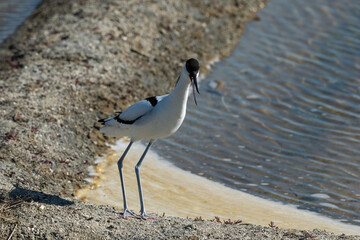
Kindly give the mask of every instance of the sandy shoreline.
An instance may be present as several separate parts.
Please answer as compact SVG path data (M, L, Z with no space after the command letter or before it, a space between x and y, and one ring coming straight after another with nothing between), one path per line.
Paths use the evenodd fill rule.
M238 191L179 168L162 158L154 151L150 150L147 155L147 160L142 166L142 182L145 205L147 210L159 216L163 215L187 218L196 218L200 216L204 219L210 220L217 216L223 219L241 219L243 223L250 223L265 226L272 222L277 226L284 229L295 228L306 230L321 229L340 234L344 233L352 235L360 233L360 227L340 222L309 211L297 209L294 205L288 205L254 196L244 192ZM90 185L75 192L76 196L84 202L113 206L122 210L123 206L117 162L128 144L128 139L120 139L108 151L93 171L95 175ZM139 200L136 178L134 172L134 167L145 148L144 144L136 141L127 155L123 171L126 180L127 202L130 209L138 212Z
M97 130L96 119L111 115L114 110L123 109L146 96L163 94L171 89L184 60L190 57L198 57L203 67L215 57L229 54L237 42L246 22L250 21L267 0L209 1L193 2L187 1L148 2L134 1L121 2L113 1L85 1L45 0L13 35L0 46L0 118L0 163L0 238L22 239L26 238L69 239L189 238L246 238L250 239L275 238L299 239L313 236L324 239L360 239L356 237L338 236L322 231L283 230L276 227L265 227L237 224L221 224L214 222L175 218L160 218L154 221L128 220L119 219L119 210L111 207L86 204L74 199L74 192L87 184L85 180L88 176L88 166L93 165L97 155L106 150L105 139ZM17 201L20 197L27 201Z

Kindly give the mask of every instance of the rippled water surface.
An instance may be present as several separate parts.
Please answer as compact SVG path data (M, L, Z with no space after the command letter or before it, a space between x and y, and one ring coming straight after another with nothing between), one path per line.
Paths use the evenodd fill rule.
M154 146L159 154L173 162L178 166L192 172L223 183L234 188L267 198L295 204L302 208L307 209L351 223L360 225L360 48L360 1L354 0L333 1L319 0L315 1L305 0L273 0L258 14L260 20L248 24L246 31L237 47L230 57L223 60L215 65L211 74L201 82L201 94L198 99L198 108L190 99L187 118L180 130L171 138L160 140Z
M34 9L41 0L0 0L0 44L11 34L15 31L15 30Z

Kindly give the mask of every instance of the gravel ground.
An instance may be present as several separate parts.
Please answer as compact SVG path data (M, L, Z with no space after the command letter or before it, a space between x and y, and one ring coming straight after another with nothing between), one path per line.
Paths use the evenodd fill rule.
M20 28L0 46L0 202L0 239L109 239L168 239L173 238L206 239L224 238L251 239L360 239L356 237L338 236L322 231L283 230L276 227L263 227L239 223L227 223L164 217L146 221L135 219L119 219L120 210L111 207L91 205L77 201L74 197L74 191L87 185L88 168L106 148L105 143L113 140L104 138L98 131L97 119L112 115L115 110L122 109L148 96L165 94L174 86L178 74L186 59L194 57L200 60L202 73L207 71L205 67L213 58L227 56L234 47L244 29L244 24L254 18L257 11L264 6L266 0L254 0L218 1L214 0L194 1L139 1L135 0L127 1L44 0Z

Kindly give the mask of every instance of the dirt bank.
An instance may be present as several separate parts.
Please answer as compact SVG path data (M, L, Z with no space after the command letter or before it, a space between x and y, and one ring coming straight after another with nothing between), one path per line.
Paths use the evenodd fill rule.
M88 176L88 166L93 165L97 155L106 149L105 138L98 133L96 119L113 114L114 110L123 109L135 102L149 96L163 94L171 89L185 60L190 57L196 57L204 67L213 57L226 55L233 49L247 21L251 20L258 9L264 6L266 0L206 1L123 1L45 0L15 33L3 43L0 49L0 190L2 203L0 210L0 239L7 239L12 233L12 238L82 238L96 239L131 238L238 238L242 236L250 238L276 237L297 238L312 236L328 236L335 239L340 237L317 231L310 233L298 231L290 232L272 227L266 228L248 225L196 221L174 218L160 218L154 221L128 220L119 219L119 210L110 207L85 204L74 200L74 191L87 184L85 180ZM20 197L27 201L17 201Z

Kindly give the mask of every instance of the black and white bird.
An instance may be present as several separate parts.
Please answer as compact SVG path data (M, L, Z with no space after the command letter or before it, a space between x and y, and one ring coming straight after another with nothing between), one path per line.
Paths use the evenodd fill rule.
M104 135L112 137L122 137L126 136L131 139L129 144L118 162L123 197L124 209L123 217L132 216L138 216L130 211L127 206L125 189L122 169L123 165L123 161L133 142L144 139L150 141L135 168L138 186L141 208L140 213L141 218L146 219L150 217L146 214L142 193L140 177L140 167L145 156L151 145L156 139L168 137L177 131L181 125L186 115L186 108L190 84L192 84L194 98L196 105L195 89L199 93L197 82L199 71L199 63L196 59L190 58L184 66L173 91L169 94L161 96L150 97L136 103L114 117L98 120L104 125L100 130Z

